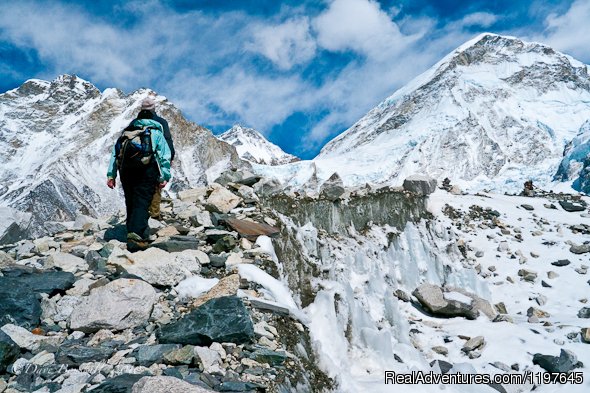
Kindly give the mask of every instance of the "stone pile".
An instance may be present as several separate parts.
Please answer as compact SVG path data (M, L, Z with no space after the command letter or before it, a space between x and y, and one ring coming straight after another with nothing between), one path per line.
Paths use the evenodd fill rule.
M150 220L153 242L148 250L132 253L126 251L124 223L118 216L103 221L81 216L75 222L57 224L53 235L3 246L0 257L0 392L57 392L61 393L96 392L275 392L297 386L331 386L332 382L316 365L307 329L284 307L277 306L262 286L239 275L239 264L249 264L278 280L279 273L271 251L255 243L258 236L276 236L279 232L274 219L263 213L255 189L271 190L276 184L241 171L222 174L221 184L179 192L179 198L163 204L161 221Z

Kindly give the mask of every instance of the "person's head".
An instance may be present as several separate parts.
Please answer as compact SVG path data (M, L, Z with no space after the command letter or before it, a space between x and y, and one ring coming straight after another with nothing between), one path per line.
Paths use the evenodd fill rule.
M141 109L138 115L138 118L142 119L144 118L148 118L146 119L152 118L152 116L155 112L155 101L153 97L149 96L143 100L141 104Z

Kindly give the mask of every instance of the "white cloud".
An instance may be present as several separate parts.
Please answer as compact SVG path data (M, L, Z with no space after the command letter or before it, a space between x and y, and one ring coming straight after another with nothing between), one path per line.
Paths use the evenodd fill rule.
M253 34L254 41L246 46L249 50L262 54L282 69L287 70L291 68L295 65L306 63L314 57L316 50L316 44L314 39L311 34L309 19L301 17L296 19L291 19L281 24L275 25L270 25L262 24L255 27Z
M377 2L370 0L333 0L326 11L314 19L313 25L318 37L318 44L329 51L342 51L351 50L372 57L380 57L384 51L389 52L401 50L411 41L411 37L404 36L388 14L382 10Z
M460 24L465 27L469 27L478 26L485 28L489 27L498 21L498 16L487 12L475 12L477 13L472 13L465 16L461 19Z
M577 57L586 63L590 62L590 45L588 45L588 37L590 37L590 2L586 0L577 0L571 6L568 11L561 15L553 14L549 15L546 20L546 29L542 35L535 37L536 39L557 49Z

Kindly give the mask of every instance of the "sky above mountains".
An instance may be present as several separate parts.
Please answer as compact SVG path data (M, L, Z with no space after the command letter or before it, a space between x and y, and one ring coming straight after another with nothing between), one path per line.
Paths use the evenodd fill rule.
M313 158L326 142L349 127L369 110L462 43L483 32L512 35L522 39L545 43L590 64L590 45L586 44L590 33L590 0L545 0L539 1L501 0L317 0L313 1L229 0L58 1L0 1L0 92L17 87L29 78L52 79L63 73L76 74L101 88L116 87L128 93L142 87L148 87L169 98L190 119L219 133L238 123L257 129L286 151L303 158Z

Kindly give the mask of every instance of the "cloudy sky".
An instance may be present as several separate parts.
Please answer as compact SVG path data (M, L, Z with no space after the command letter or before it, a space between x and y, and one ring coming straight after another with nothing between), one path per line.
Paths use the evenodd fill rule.
M71 73L88 80L100 88L117 87L129 93L140 87L149 87L166 96L183 111L188 118L218 133L237 123L256 128L286 151L304 158L313 158L326 142L349 127L370 109L455 48L481 32L493 32L545 43L590 64L590 0L316 0L312 1L240 0L42 1L0 0L0 92L15 88L29 78L53 79L60 74Z

